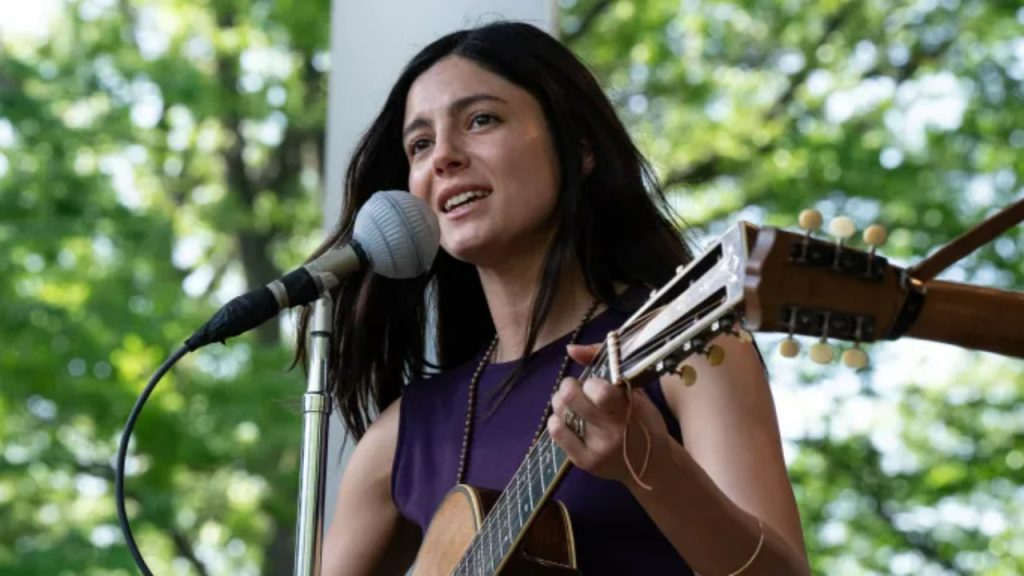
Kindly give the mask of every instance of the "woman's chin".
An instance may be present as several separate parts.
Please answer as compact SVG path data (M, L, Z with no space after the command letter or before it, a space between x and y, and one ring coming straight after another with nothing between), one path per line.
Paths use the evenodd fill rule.
M521 234L514 236L492 233L475 234L447 235L442 230L441 246L447 253L457 260L483 268L519 268L532 265L542 260L553 239L554 230L545 229L533 234Z
M503 246L493 238L472 238L446 239L442 237L441 247L457 260L479 267L491 267L499 265L510 257L510 252L507 246Z
M487 260L488 251L483 246L458 244L451 246L446 245L442 242L442 248L450 255L454 258L459 261L477 266L483 265Z

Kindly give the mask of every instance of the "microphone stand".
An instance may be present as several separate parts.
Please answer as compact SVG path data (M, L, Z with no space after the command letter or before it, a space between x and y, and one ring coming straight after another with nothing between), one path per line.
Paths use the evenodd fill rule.
M325 394L328 372L327 355L332 342L334 302L328 293L314 303L309 344L309 366L307 378L307 390L303 397L303 435L300 465L300 477L294 571L294 576L320 576L323 529L323 513L328 424L331 407L330 398Z

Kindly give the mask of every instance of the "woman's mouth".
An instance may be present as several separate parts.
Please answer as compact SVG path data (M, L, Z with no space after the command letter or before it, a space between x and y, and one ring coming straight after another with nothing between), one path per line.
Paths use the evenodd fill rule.
M448 214L467 206L480 199L489 196L492 192L484 190L471 190L454 195L445 202L442 208L442 212Z

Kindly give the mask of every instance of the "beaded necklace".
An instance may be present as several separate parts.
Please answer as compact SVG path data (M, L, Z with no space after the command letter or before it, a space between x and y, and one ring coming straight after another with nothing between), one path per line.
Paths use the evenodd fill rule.
M457 475L456 484L463 484L468 463L469 448L471 444L475 415L475 408L478 383L496 348L499 340L496 333L484 354L471 379L469 386L465 425ZM582 329L589 320L600 303L595 299L571 335L569 344L576 344ZM551 414L552 408L550 398L532 439L531 446L540 437ZM571 359L567 352L554 383L551 395L555 393L566 374Z

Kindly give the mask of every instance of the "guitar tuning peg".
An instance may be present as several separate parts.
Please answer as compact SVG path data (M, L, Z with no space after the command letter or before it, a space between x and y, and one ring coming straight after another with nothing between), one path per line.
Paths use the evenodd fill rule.
M803 262L807 259L808 245L813 232L821 227L823 219L821 214L818 210L812 209L806 209L800 212L798 219L799 226L805 231L802 242L801 249L798 261Z
M800 228L806 231L808 235L813 231L818 229L821 227L823 220L821 213L817 210L813 209L804 209L799 215L798 221Z
M852 369L857 370L865 368L868 363L868 355L857 345L853 348L849 349L843 352L841 359L844 365Z
M800 343L790 336L780 342L779 347L779 351L782 356L788 358L793 358L797 356L800 350Z
M887 240L887 231L884 226L877 224L873 224L864 230L863 235L864 242L872 247L871 252L873 253L875 249L885 244Z
M836 237L836 243L832 267L838 271L840 268L840 258L844 241L852 237L856 230L856 226L853 220L845 216L840 216L835 218L830 222L829 229L831 234Z
M789 310L788 331L788 336L779 345L779 351L782 356L788 358L795 358L798 354L800 350L800 344L792 337L795 331L798 315L797 309ZM805 236L804 247L806 250L806 238Z
M865 229L863 233L863 241L870 246L868 254L868 264L864 274L869 277L876 273L874 266L874 261L877 248L883 245L887 239L887 231L884 226L877 224L873 224Z
M677 373L683 382L684 386L689 387L693 386L696 381L697 375L696 371L691 365L682 365L677 369Z
M841 359L844 365L855 370L859 370L865 368L868 364L868 354L861 349L861 339L864 333L864 317L858 317L855 330L855 336L854 347L843 352Z
M846 216L840 216L835 218L830 222L829 229L830 233L839 239L839 243L852 237L856 230L856 226L852 219Z
M814 362L822 365L831 363L833 361L835 354L833 348L824 339L812 345L809 351L809 357Z
M707 357L709 365L716 367L720 365L724 362L726 356L725 351L721 346L715 345L711 345L706 351L705 353Z

